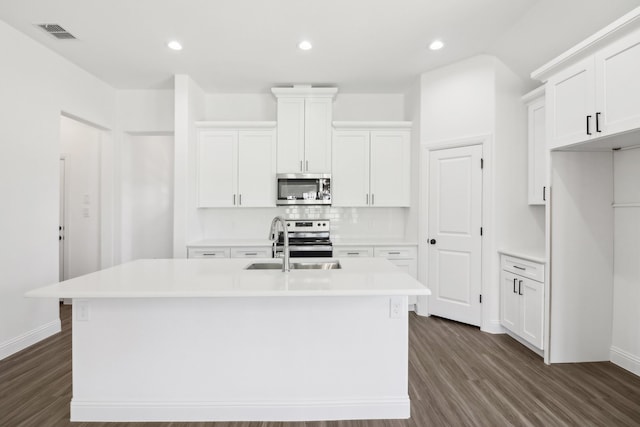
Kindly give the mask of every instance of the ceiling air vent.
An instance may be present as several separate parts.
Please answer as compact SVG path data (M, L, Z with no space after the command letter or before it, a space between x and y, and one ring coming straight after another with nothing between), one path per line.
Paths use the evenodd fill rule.
M58 24L38 24L37 26L53 36L58 39L76 39L76 37L71 34Z

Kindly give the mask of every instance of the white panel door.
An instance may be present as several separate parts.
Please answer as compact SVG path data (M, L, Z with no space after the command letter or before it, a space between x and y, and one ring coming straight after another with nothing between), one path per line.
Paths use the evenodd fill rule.
M275 134L272 130L265 131L240 131L238 139L238 196L237 205L243 207L275 207Z
M501 321L501 325L515 333L520 334L520 296L518 292L518 280L522 279L512 273L501 271L501 287L500 291L501 299L500 315Z
M432 293L429 299L429 310L431 314L474 325L481 325L481 305L479 300L481 292L481 245L482 171L481 166L482 146L470 146L430 152L429 177L429 217L428 283Z
M640 127L640 69L640 32L636 32L597 52L595 59L597 85L596 101L599 124L599 130L604 134L611 134L626 131Z
M198 170L198 207L232 207L236 205L238 156L237 155L237 145L238 131L202 131L199 135Z
M378 207L402 207L410 205L410 133L405 131L372 131L370 139L370 180L371 206Z
M277 104L277 173L299 173L303 172L305 127L305 102L304 98L278 98Z
M525 339L535 346L541 349L543 348L543 328L544 284L525 278L520 277L518 281L518 290L520 295L521 327L520 335Z
M331 173L331 147L332 115L332 98L307 98L305 101L305 115L304 120L305 128L304 143L305 141L304 168L304 172L315 173Z
M547 136L549 148L556 148L588 140L596 133L595 112L595 84L594 59L590 57L568 68L549 79L546 92L547 104Z
M357 207L368 206L370 201L369 188L369 131L335 131L333 141L332 196L332 206Z

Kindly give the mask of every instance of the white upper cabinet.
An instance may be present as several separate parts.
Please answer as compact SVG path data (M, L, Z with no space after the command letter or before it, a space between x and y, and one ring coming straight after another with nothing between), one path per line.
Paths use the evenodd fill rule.
M243 123L239 122L198 122L197 183L198 207L275 207L275 160L276 146L275 123L270 122Z
M599 119L599 126L601 131L606 134L611 134L623 132L632 129L640 128L640 29L632 34L608 46L596 53L595 58L595 68L598 81L596 88L596 100L597 110L596 114L600 114Z
M272 91L277 98L277 173L331 173L331 131L333 98L337 92L337 88L319 88L296 87L292 88L273 88Z
M565 146L584 141L592 137L595 132L595 77L593 59L589 58L566 69L550 78L547 84L547 108L548 138L549 148Z
M369 206L370 188L369 184L370 166L370 131L347 130L343 131L336 130L334 134L332 186L332 206L362 207Z
M548 153L546 148L546 125L545 98L544 87L540 87L524 96L523 99L527 108L528 122L528 203L531 205L542 205L546 204L547 176Z
M532 77L546 82L547 142L549 149L564 147L585 142L593 139L615 135L634 130L640 129L640 81L637 76L640 75L640 30L639 9L633 11L534 72Z
M405 207L410 205L410 122L334 122L332 182L332 202L333 206L356 207L370 206L377 207Z

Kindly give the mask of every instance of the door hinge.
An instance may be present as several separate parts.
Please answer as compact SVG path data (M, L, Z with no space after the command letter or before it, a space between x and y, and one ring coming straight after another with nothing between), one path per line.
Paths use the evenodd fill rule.
M480 166L482 170L484 166L484 161L482 157L480 160Z
M482 303L482 294L480 294L479 297L479 302Z
M482 237L483 233L483 227L480 227L480 234Z

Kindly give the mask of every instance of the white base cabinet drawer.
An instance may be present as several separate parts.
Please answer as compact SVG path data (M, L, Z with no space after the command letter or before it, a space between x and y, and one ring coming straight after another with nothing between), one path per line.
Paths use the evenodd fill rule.
M508 271L518 275L526 277L539 282L544 282L544 265L531 261L504 255L501 262L502 270Z
M415 259L417 256L417 249L414 247L375 247L374 252L374 257L383 257L389 259Z
M225 247L208 247L206 248L188 248L188 258L230 258L230 249Z
M341 246L339 247L334 247L334 257L374 257L374 248L365 246Z
M238 247L236 248L231 248L231 258L272 258L272 251L270 247Z

